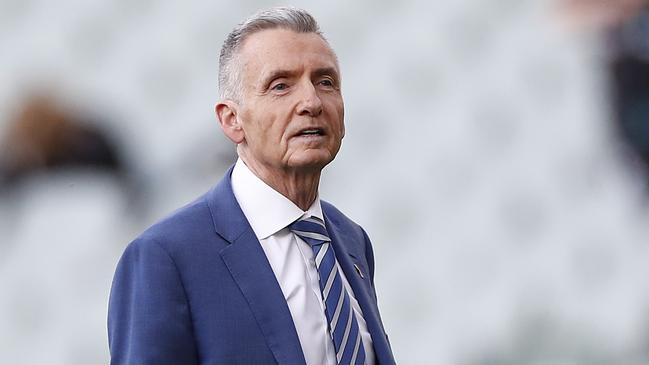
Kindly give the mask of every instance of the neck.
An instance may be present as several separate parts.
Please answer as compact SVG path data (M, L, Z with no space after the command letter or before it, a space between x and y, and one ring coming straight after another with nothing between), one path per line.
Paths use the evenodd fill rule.
M268 185L290 200L304 211L308 210L317 197L321 170L317 169L308 170L290 169L282 170L272 169L251 159L247 159L244 154L239 156L249 169L258 177Z

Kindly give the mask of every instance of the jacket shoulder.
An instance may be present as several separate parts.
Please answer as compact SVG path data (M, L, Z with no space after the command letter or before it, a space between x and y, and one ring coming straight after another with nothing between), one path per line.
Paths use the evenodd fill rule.
M344 230L348 231L352 231L360 233L364 232L362 227L348 217L342 212L332 204L321 199L320 203L325 216L334 224Z
M214 234L214 230L211 215L205 195L204 195L191 202L173 212L152 225L141 233L133 243L146 244L150 242L155 242L169 252L172 253L188 243L193 242Z
M371 242L367 234L363 228L352 220L331 204L321 200L321 204L324 214L337 229L343 234L352 239L346 242L357 242L357 247L349 247L351 251L360 254L364 257L370 276L370 279L373 284L374 270L374 255Z

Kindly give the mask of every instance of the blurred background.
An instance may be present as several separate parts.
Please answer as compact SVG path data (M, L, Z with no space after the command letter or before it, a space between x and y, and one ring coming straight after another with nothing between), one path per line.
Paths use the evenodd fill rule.
M645 167L649 160L649 12L645 0L579 0L335 1L291 3L313 12L341 60L348 132L338 158L324 172L320 194L366 228L374 244L379 302L397 361L402 364L509 365L563 364L649 364L649 179ZM222 135L212 112L217 96L217 61L222 40L235 24L260 8L281 4L267 1L226 2L199 0L181 2L140 0L0 0L0 323L0 364L107 364L106 311L113 270L124 247L147 226L211 187L235 160L234 148Z

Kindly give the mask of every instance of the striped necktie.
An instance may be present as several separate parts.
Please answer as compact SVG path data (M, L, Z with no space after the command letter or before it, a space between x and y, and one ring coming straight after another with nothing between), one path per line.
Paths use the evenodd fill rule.
M356 315L352 308L349 294L343 284L336 260L334 250L330 243L324 223L318 217L309 217L292 223L289 227L291 231L310 245L314 253L315 263L319 276L319 282L330 333L336 353L337 365L365 364L365 352L361 338L358 322Z

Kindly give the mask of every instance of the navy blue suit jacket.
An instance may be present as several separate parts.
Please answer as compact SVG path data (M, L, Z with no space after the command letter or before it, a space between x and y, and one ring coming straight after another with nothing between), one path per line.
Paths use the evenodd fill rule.
M230 181L231 168L223 179L207 193L147 230L127 247L117 267L110 296L108 319L108 333L112 364L173 364L177 365L210 364L305 364L305 360L289 309L282 292L258 240L234 197ZM364 231L330 204L322 202L325 220L338 261L348 280L362 309L372 339L377 360L381 365L395 363L379 314L373 282L374 266L372 247Z

